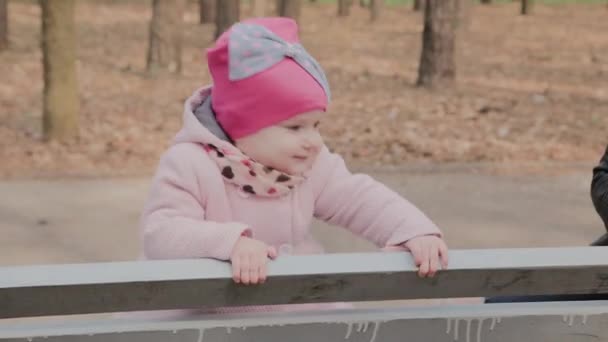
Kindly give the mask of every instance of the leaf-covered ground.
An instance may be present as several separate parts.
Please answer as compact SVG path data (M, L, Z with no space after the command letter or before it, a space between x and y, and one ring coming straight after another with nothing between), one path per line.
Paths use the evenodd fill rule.
M458 81L455 87L430 91L414 87L421 46L422 16L407 6L387 6L380 22L370 23L368 10L354 6L349 17L337 17L334 3L309 4L306 0L301 20L303 42L325 68L331 83L334 101L322 127L328 145L353 164L380 166L388 164L399 165L415 162L462 162L479 161L523 163L533 161L589 161L598 159L608 139L608 10L604 4L584 4L536 5L532 16L519 16L517 3L498 3L490 6L476 5L471 10L467 27L463 30L458 43ZM212 42L213 25L198 25L198 9L193 2L184 16L185 25L182 75L150 77L144 73L151 10L147 1L87 1L78 3L77 13L81 124L80 138L67 143L43 142L41 138L42 71L40 45L40 10L36 3L12 1L9 8L11 49L0 55L0 177L25 177L57 175L128 175L149 174L181 124L182 102L192 91L210 80L205 64L204 51Z

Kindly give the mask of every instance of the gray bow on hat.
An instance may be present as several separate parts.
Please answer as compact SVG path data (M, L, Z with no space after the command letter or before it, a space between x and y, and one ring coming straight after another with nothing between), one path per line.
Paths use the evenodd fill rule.
M301 44L287 42L277 35L261 25L242 23L238 23L233 26L230 34L228 46L229 56L229 79L233 81L243 79L252 76L273 66L280 62L286 57L292 58L297 63L312 76L321 86L324 90L329 102L330 96L329 85L326 76L318 62L305 50Z

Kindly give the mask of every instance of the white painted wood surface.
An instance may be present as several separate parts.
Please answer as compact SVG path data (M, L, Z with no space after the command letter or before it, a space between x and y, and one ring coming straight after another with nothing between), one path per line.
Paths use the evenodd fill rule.
M95 319L77 318L13 322L9 324L0 323L0 342L15 342L29 339L52 342L59 341L107 342L130 341L136 342L203 341L209 342L224 341L288 341L292 342L319 341L379 342L428 341L504 342L519 341L608 341L608 302L604 301L587 302L479 304L381 309L355 309L299 312L286 315L282 313L247 313L236 315L211 315L164 319L155 318L123 319Z
M356 308L337 310L239 314L172 317L164 315L120 319L113 315L79 315L56 317L35 317L63 314L119 311L123 309L163 309L205 304L209 306L300 303L371 300L552 293L608 293L608 248L603 247L451 251L451 268L432 279L419 279L410 256L404 253L345 254L283 257L270 264L270 280L261 287L236 286L231 280L229 264L211 260L173 260L142 262L14 267L0 268L0 318L0 341L13 342L30 340L99 342L244 341L329 341L369 342L384 341L464 341L468 342L505 341L608 341L608 301L440 305L442 306Z
M89 264L12 267L0 268L0 318L6 318L53 315L204 307L356 301L542 294L593 293L608 293L608 247L582 247L574 248L479 250L451 251L450 268L431 279L418 279L411 257L405 253L340 254L284 257L270 264L268 283L258 287L238 285L231 281L230 264L212 260L174 260Z

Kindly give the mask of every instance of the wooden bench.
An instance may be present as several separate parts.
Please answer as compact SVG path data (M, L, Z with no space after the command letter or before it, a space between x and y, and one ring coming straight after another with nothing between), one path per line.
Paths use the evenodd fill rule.
M450 251L451 268L430 279L419 279L410 256L404 253L338 254L282 257L270 264L268 281L263 286L243 286L232 283L229 264L213 260L175 260L12 267L0 268L0 341L148 341L207 341L352 341L356 342L421 341L608 341L608 301L589 301L485 304L481 303L413 303L402 300L499 296L512 295L608 293L608 247L475 250ZM283 312L249 312L177 316L127 315L120 317L107 313L118 312L258 305L320 303L325 302L356 302L352 308L336 309L312 309Z

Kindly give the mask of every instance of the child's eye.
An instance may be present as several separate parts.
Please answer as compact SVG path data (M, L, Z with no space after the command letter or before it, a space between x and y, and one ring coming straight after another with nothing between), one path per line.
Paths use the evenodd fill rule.
M299 125L296 125L292 126L288 126L286 127L290 130L296 131L300 130L301 126Z
M319 121L315 122L314 127L314 128L318 128L320 126L320 122Z

